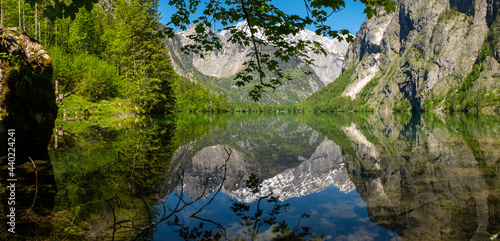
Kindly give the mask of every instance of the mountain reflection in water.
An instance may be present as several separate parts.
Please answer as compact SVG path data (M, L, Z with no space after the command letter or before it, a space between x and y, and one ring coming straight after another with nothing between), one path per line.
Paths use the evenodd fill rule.
M213 205L214 209L206 208L206 215L214 219L224 220L224 228L238 226L239 221L231 218L230 205L222 205L231 202L255 204L257 198L243 184L250 174L255 174L262 179L262 190L273 194L280 201L291 205L278 219L290 224L299 223L311 227L310 233L322 234L325 240L380 240L393 239L416 240L485 240L500 231L498 165L500 161L499 123L497 118L472 119L464 115L441 118L433 116L400 116L322 115L306 116L287 116L256 119L240 122L230 122L227 128L183 146L177 150L174 162L185 170L184 192L190 196L198 196L206 185L210 191L215 189L210 183L220 183L214 174L224 155L220 150L222 144L234 149L228 164L227 180ZM270 225L267 230L262 230L261 240L269 240ZM234 230L229 239L245 237ZM200 223L189 220L187 211L184 220L196 226ZM169 232L162 231L155 237L159 238ZM303 213L311 216L305 220L301 219ZM357 210L366 208L367 214ZM357 194L350 193L356 187Z
M38 187L38 197L31 215L40 219L25 221L33 228L29 235L17 234L13 239L38 239L159 240L245 239L250 240L486 240L500 232L500 122L498 117L476 117L464 115L443 116L425 115L420 116L363 114L242 114L217 115L183 114L155 118L84 120L72 123L56 119L57 126L64 126L64 135L53 134L49 149L51 171L38 177L55 181L57 188ZM231 150L224 177L222 168L228 156L225 147ZM27 195L25 207L33 203L33 195ZM44 220L39 232L36 227L38 220ZM164 208L158 197L167 197ZM248 185L259 188L253 193ZM44 160L35 160L37 166Z

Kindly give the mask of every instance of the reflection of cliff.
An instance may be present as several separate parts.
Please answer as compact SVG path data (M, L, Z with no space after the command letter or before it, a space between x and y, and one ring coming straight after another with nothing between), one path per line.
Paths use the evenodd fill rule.
M500 193L498 164L500 164L500 131L496 128L487 128L488 123L473 123L450 117L444 123L426 115L422 120L416 119L403 126L397 124L401 120L388 118L384 121L378 118L371 118L360 129L355 123L343 129L355 152L355 156L344 155L347 169L358 191L366 203L370 220L380 226L397 231L403 240L482 240L489 239L487 232L494 235L500 231Z
M261 193L267 193L271 192L282 201L294 197L298 197L321 191L330 185L333 185L342 191L348 193L356 188L351 181L344 166L340 147L331 141L325 138L323 142L319 145L309 159L303 162L297 167L288 169L277 175L262 182ZM239 201L250 202L258 198L249 192L248 189L242 188L229 192L229 195L235 198Z
M235 126L231 126L227 130L212 133L212 137L206 137L183 146L178 149L173 163L182 162L178 165L184 168L184 189L191 198L208 195L217 188L221 180L221 171L216 171L224 164L227 154L222 145L230 147L232 152L228 165L226 179L222 191L240 201L249 202L255 200L255 196L245 188L245 182L251 174L255 174L263 181L261 190L265 193L272 192L282 200L293 197L297 197L320 191L332 184L344 192L351 192L354 187L348 176L344 166L340 147L333 142L322 136L301 122L294 119L272 118L239 123ZM173 188L181 183L170 183ZM206 185L207 190L203 193Z

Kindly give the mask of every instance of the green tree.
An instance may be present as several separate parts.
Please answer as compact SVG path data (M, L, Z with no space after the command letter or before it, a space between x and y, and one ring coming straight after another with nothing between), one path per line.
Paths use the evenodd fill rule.
M99 44L99 37L96 30L99 24L94 12L88 12L87 10L83 10L77 14L75 19L72 23L69 29L70 34L69 37L69 42L70 48L72 53L77 53L82 51L86 53L97 53L97 47Z
M300 40L290 42L286 36L296 35L308 25L314 25L317 34L353 41L353 36L346 30L337 31L325 24L325 20L334 12L341 10L345 5L345 1L304 0L304 6L307 16L291 15L274 6L271 0L211 0L203 3L199 0L169 0L169 4L176 7L178 11L172 17L170 23L184 30L192 23L197 24L196 34L190 36L195 44L184 46L183 51L201 54L221 47L220 40L204 27L212 27L215 22L228 26L245 20L246 29L238 29L233 26L224 28L232 33L231 42L252 48L249 54L243 70L236 75L236 85L241 86L249 84L253 85L249 93L253 100L258 100L268 88L275 88L291 77L281 69L280 63L292 60L307 65L314 61L306 55L307 50L326 54L320 43ZM61 45L65 40L67 52L72 47L71 51L82 50L90 54L89 49L98 50L94 53L101 53L101 57L109 57L116 66L117 71L128 87L126 92L133 102L147 112L160 112L164 107L171 108L173 101L171 83L168 83L173 71L166 55L163 44L157 39L159 29L158 0L118 0L115 4L113 24L106 28L101 28L97 35L86 26L93 23L94 4L99 0L53 0L47 3L40 0L24 0L33 7L39 5L44 17L52 20L51 25L45 21L45 44L52 43ZM395 10L395 4L390 0L359 0L366 5L365 12L369 18L377 14L376 7L382 7L389 12ZM190 17L199 8L203 9L203 15L191 22ZM41 40L40 26L34 18L35 31ZM168 28L163 32L173 36L173 28ZM19 16L12 14L5 14L12 19ZM4 0L15 4L16 0ZM83 8L91 15L84 13ZM98 22L104 19L101 15ZM50 33L51 26L54 31Z
M157 31L160 27L158 9L158 0L141 1L137 0L131 0L127 2L123 0L118 0L115 7L116 23L116 35L112 44L112 49L113 57L119 68L118 71L127 86L127 95L132 98L133 102L145 112L152 113L162 113L173 109L174 105L174 100L172 82L175 77L175 73L170 63L167 50L164 44L159 40Z

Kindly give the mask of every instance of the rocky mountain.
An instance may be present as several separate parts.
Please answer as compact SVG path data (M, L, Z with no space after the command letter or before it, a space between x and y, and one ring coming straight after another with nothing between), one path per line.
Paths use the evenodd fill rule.
M193 24L190 28L182 32L177 32L174 38L169 41L168 44L175 68L180 75L191 80L202 84L217 92L226 94L232 101L249 100L248 94L249 88L247 87L237 88L234 84L234 75L243 69L243 64L247 57L246 56L250 51L249 47L241 46L229 42L230 32L226 30L217 33L213 32L221 41L222 49L203 53L204 58L194 54L186 55L179 49L186 44L194 43L187 37L195 32ZM286 72L292 76L292 80L286 82L274 92L271 91L263 96L263 103L282 104L296 103L303 100L316 91L330 83L340 75L342 64L348 45L345 41L341 42L317 35L313 32L308 30L304 30L297 35L288 37L291 40L308 40L320 42L323 46L328 54L327 56L315 54L311 52L308 54L315 60L313 65L309 66L313 73L308 75L299 69L299 64L295 62L281 63ZM246 22L240 22L235 27L239 29L249 31ZM272 51L271 47L268 51Z
M380 111L391 111L396 109L433 110L445 109L454 110L483 111L488 112L499 110L500 90L500 20L498 19L500 4L500 0L467 0L463 1L445 0L424 0L420 1L398 0L395 12L387 13L381 12L378 16L368 20L362 26L356 37L355 43L349 47L343 66L343 71L351 70L348 83L340 95L352 99L364 98L369 106Z

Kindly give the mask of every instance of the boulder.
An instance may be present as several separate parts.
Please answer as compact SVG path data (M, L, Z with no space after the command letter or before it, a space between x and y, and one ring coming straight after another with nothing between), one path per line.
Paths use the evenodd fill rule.
M53 70L50 56L46 52L41 44L31 38L19 28L7 28L0 25L0 97L0 156L6 156L8 151L7 147L15 147L15 153L17 161L29 161L28 156L34 159L48 159L47 148L54 126L54 122L57 115L58 108L55 102L56 97L52 77ZM9 136L9 130L14 130L13 134ZM16 139L8 139L12 136Z

